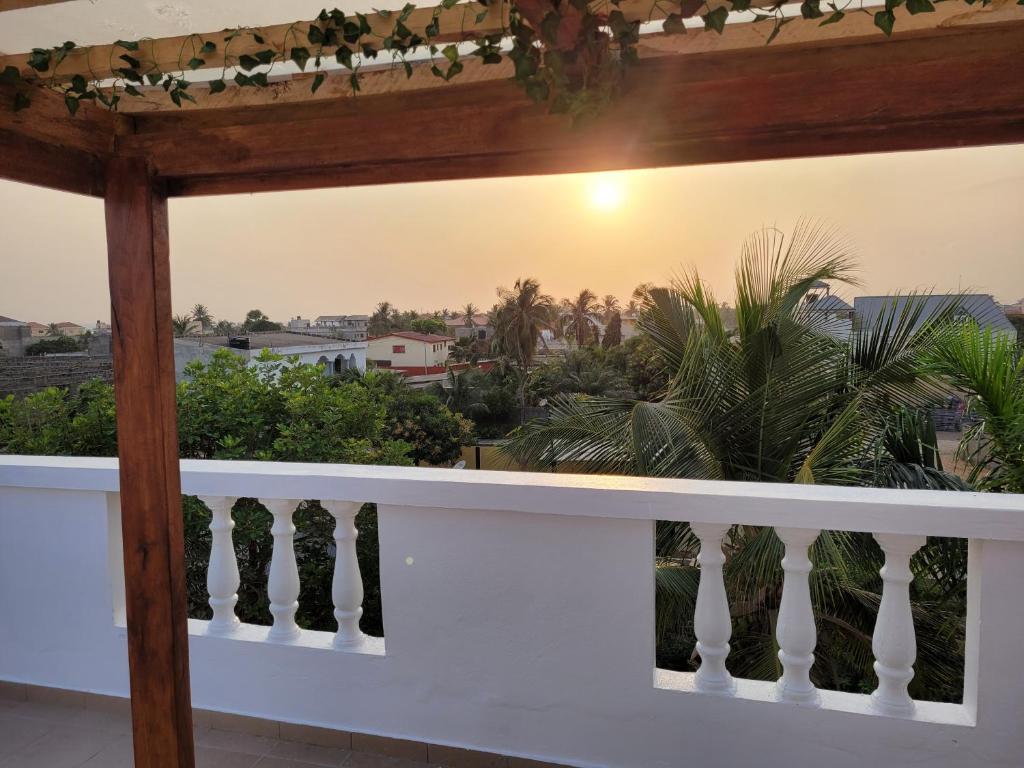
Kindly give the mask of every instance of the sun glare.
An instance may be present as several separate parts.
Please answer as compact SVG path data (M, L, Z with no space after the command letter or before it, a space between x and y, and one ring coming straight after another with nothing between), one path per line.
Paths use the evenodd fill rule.
M596 178L589 184L589 195L591 206L597 210L610 211L621 207L624 197L622 184L618 180L607 178Z

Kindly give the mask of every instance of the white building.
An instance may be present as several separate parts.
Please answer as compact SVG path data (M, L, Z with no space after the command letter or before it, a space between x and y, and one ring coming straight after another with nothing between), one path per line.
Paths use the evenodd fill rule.
M370 320L369 315L321 315L314 321L310 330L315 333L328 333L347 340L356 341L366 341L368 337L368 328Z
M455 340L454 337L408 331L397 331L369 339L368 357L379 367L398 369L411 373L420 373L425 374L438 372L430 369L444 369Z
M182 380L185 366L194 360L209 361L217 350L226 349L253 362L265 349L272 353L290 357L295 355L301 363L321 365L327 375L339 373L353 369L365 373L367 354L367 343L291 332L278 331L255 333L231 337L223 336L185 337L175 339L175 367L177 380Z

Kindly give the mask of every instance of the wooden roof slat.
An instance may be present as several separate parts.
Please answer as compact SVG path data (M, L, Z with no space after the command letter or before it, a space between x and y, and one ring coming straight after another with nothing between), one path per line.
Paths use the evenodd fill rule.
M17 10L39 6L51 5L68 2L70 0L0 0L0 13L8 11Z
M171 102L162 88L145 89L143 98L123 98L118 110L125 114L164 112L172 113L276 104L324 101L350 97L363 98L390 93L458 87L466 84L509 79L513 74L511 62L504 58L500 64L486 66L478 57L464 59L464 71L449 83L433 75L427 62L414 63L411 77L407 77L402 66L364 68L358 94L353 94L347 76L328 76L315 94L310 92L311 73L281 79L264 88L242 88L232 85L219 94L212 94L200 83L189 91L196 103L184 101L179 109ZM764 48L772 29L771 24L742 23L730 25L724 36L712 31L694 30L684 35L647 34L640 37L639 52L642 58L675 55L685 56ZM939 5L934 13L912 15L898 8L897 39L941 29L981 26L1024 20L1024 6L972 7L951 2ZM881 34L868 14L852 14L840 24L821 26L819 20L796 20L785 25L770 46L775 50L796 46L820 46L844 44L859 40L879 40Z
M26 65L27 53L11 54L0 58L0 71L7 66L16 66L26 78L48 78L52 75L59 80L66 81L78 74L94 79L112 78L120 56L127 53L140 61L145 69L152 67L162 72L181 71L207 40L217 46L216 53L200 56L205 62L204 68L222 68L225 64L225 50L233 63L241 54L252 54L266 49L287 50L293 47L307 47L313 53L320 47L309 42L306 32L311 21L259 27L259 32L266 42L259 44L249 35L239 35L227 45L224 39L228 33L223 31L139 41L139 50L130 52L113 45L103 45L73 50L58 66L56 73L37 73ZM489 7L467 1L439 14L440 35L433 37L432 42L448 42L476 39L500 32L507 27L507 2ZM665 19L672 6L657 5L650 0L621 0L618 8L630 20L651 21ZM405 24L412 32L423 36L425 28L434 17L437 7L426 6L414 9ZM392 29L398 12L391 12L389 19L378 13L366 14L374 30ZM752 7L770 7L777 4L775 0L754 0ZM712 8L728 4L723 0L709 0L708 7ZM333 56L335 49L324 46L324 56ZM479 24L475 18L486 11L486 16ZM603 8L610 7L602 0L598 0ZM381 43L379 37L372 42Z
M118 139L118 151L148 156L159 175L169 180L171 194L181 195L640 167L975 145L1024 141L1024 79L1007 78L1024 50L1024 22L987 27L945 29L889 41L882 36L822 49L768 47L690 57L663 57L639 62L621 97L603 117L584 128L573 128L564 116L548 114L546 105L531 103L512 82L483 82L443 89L301 104L135 116L136 132Z

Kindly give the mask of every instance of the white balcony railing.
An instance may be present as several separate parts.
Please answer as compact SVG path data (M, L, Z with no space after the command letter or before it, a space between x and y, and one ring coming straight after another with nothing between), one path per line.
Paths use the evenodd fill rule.
M930 766L1017 766L1024 752L1024 691L1017 648L1024 630L1024 499L1018 496L354 466L183 461L183 491L198 496L211 509L213 540L208 577L213 620L189 622L193 702L203 708L581 765L640 766ZM0 679L124 696L127 688L117 464L115 460L0 456ZM882 603L872 639L879 687L870 695L817 690L808 677L817 636L808 587L808 548L822 529L871 532L885 551ZM967 641L963 704L915 702L906 694L916 655L909 597L909 559L929 535L969 538ZM733 523L773 526L787 548L777 634L783 673L777 684L732 678L729 673L730 612L722 579L722 537ZM688 520L701 543L701 575L694 621L702 667L694 674L655 669L653 541L655 520ZM303 630L295 624L299 585L292 514L303 499L319 499L336 520L336 559L332 592L337 633ZM258 497L273 514L273 557L267 580L273 627L240 624L233 613L240 581L231 538L231 506L237 497ZM358 625L363 595L352 522L361 502L378 504L381 594L386 641L362 636Z

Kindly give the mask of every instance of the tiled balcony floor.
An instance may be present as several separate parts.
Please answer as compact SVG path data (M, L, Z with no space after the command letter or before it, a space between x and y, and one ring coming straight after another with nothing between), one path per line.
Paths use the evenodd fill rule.
M22 700L0 696L0 768L127 768L133 765L130 718L126 702L113 699L100 704L93 702L85 705L74 699L56 701ZM345 766L349 768L427 768L425 763L335 747L316 745L218 729L214 724L200 722L195 729L196 765L201 768L321 768L325 766ZM494 765L508 765L496 761Z

